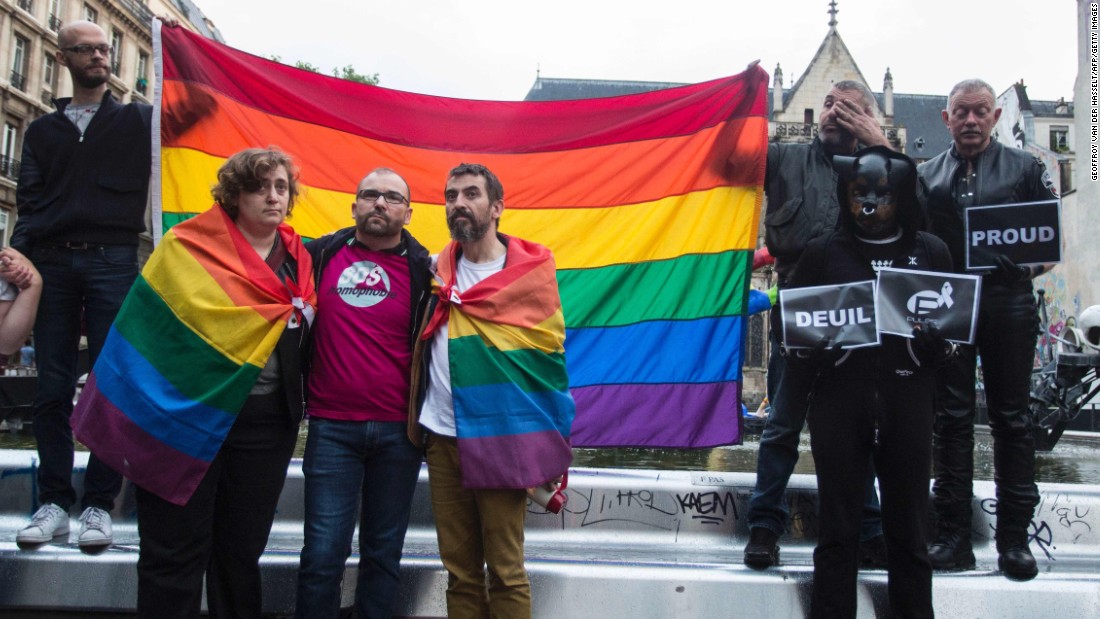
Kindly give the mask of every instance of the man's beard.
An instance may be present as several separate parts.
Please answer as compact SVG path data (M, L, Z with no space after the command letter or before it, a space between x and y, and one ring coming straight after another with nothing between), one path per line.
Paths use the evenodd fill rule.
M80 86L86 89L94 89L109 81L110 72L108 72L101 75L92 75L83 71L72 72L74 78Z
M393 221L385 215L380 215L383 223L379 224L371 221L371 217L378 213L372 213L356 221L356 230L368 236L375 237L387 237L400 230L399 226L396 230Z
M833 154L848 154L854 151L858 144L853 135L845 130L839 129L832 135L819 133L822 145L827 152Z
M451 237L454 241L461 242L474 242L479 241L486 236L490 227L490 221L478 222L475 215L471 213L468 218L464 213L455 212L447 216L447 222Z

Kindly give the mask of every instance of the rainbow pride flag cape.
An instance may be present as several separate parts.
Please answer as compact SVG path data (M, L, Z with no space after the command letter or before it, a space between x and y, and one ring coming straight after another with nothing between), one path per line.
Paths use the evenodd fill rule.
M278 230L289 254L297 260L297 285L288 280L285 286L251 247L222 208L217 207L175 227L164 236L123 303L72 416L73 434L104 462L140 486L175 504L184 505L199 485L268 358L292 317L310 319L316 306L311 259L293 229L284 224Z
M357 182L378 165L394 168L409 182L414 213L408 230L435 253L449 241L442 196L448 170L462 162L485 163L504 182L506 206L500 232L542 244L553 252L567 333L567 368L576 410L571 439L574 446L646 446L701 447L740 442L741 370L750 274L757 239L767 146L766 72L755 66L739 75L682 87L622 97L558 102L492 102L432 97L354 83L295 69L227 47L179 28L164 28L157 40L161 56L156 91L159 107L159 202L164 230L195 214L195 206L209 203L208 188L220 163L246 146L277 145L297 157L305 190L290 222L302 236L314 238L346 225Z
M440 301L421 339L429 339L442 323L447 323L452 393L464 488L526 488L541 484L563 475L573 458L568 440L576 407L570 393L564 353L565 328L552 253L539 244L512 237L508 239L504 268L460 294L456 289L458 243L449 243L439 256L433 290Z

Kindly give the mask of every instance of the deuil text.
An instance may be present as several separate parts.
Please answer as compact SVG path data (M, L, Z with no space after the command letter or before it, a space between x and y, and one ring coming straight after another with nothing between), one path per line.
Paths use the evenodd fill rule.
M875 281L866 281L847 284L785 289L780 291L780 305L785 345L789 348L812 348L823 340L828 340L831 346L846 348L875 345L879 343L875 303Z
M840 327L846 325L851 325L872 323L873 319L865 315L863 306L852 308L829 310L821 310L812 312L800 311L795 313L795 322L797 327Z

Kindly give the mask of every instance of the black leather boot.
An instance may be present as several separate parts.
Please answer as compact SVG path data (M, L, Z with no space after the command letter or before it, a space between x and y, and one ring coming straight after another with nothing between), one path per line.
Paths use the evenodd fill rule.
M929 547L929 559L934 570L946 571L973 570L976 564L972 546L970 528L955 525L941 521L937 538Z
M1029 548L1026 530L1014 528L1006 532L998 530L996 544L999 555L998 560L998 567L1010 580L1025 581L1035 578L1038 573L1037 563Z
M779 535L764 527L753 527L750 533L750 539L744 550L744 564L752 569L763 570L779 564L779 549L777 543Z

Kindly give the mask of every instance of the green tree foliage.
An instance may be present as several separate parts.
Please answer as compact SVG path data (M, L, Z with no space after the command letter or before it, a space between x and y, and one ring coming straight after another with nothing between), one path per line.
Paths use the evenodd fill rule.
M360 73L356 71L353 65L349 64L342 67L333 68L332 75L338 78L370 85L377 85L379 82L379 73L369 75ZM321 68L306 61L299 60L293 64L296 68L316 73L322 73ZM283 63L281 56L271 54L270 59L276 62Z

